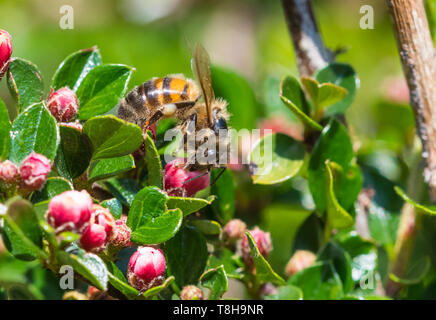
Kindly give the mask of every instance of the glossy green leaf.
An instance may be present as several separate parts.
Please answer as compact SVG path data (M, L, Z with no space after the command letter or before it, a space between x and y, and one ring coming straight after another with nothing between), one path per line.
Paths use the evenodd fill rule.
M70 253L63 251L58 251L56 256L59 262L63 265L69 265L73 267L74 271L78 273L88 280L94 286L103 291L107 290L107 285L109 278L109 273L106 266L103 261L100 257L92 253L88 253L81 249L78 249L73 252L75 253Z
M130 206L133 200L136 195L141 189L141 187L137 181L133 179L127 179L129 178L123 179L112 178L105 181L104 180L103 185L122 203L127 206Z
M112 115L108 115L104 116L99 116L88 120L83 127L83 131L90 139L94 149L93 156L93 160L123 156L131 153L138 149L141 145L143 140L142 131L137 125L124 121Z
M310 158L308 170L308 177L309 187L314 201L319 212L324 212L326 208L326 194L325 190L328 179L325 163L327 159L338 164L341 169L335 177L335 193L339 204L347 211L353 205L357 198L362 182L362 177L359 169L353 163L354 154L351 140L345 128L336 120L332 120L324 129L313 150Z
M128 284L126 279L124 275L120 269L112 261L108 261L106 265L108 270L108 280L111 285L117 290L122 293L125 297L132 300L141 298L139 291Z
M247 230L246 234L250 248L251 254L256 270L256 279L262 283L270 282L277 285L284 285L285 281L276 273L273 270L269 264L260 252L257 246L255 241L249 232Z
M152 138L147 134L145 138L145 163L147 168L148 176L148 182L147 180L148 185L155 186L163 190L163 172L162 165L159 154L154 143Z
M232 115L229 121L229 125L236 130L243 129L255 129L259 109L255 94L249 83L242 77L233 71L221 67L211 66L212 82L216 97L223 97L228 103L228 112Z
M55 160L56 169L58 170L59 174L68 179L71 180L78 177L87 169L91 159L92 153L92 146L89 138L78 129L66 126L67 125L60 125L59 128L61 140Z
M20 58L14 58L10 63L8 72L7 73L7 82L9 90L12 96L17 103L19 107L20 112L22 112L28 107L33 104L41 102L43 98L43 90L44 88L42 79L39 69L32 63Z
M164 250L166 256L168 271L168 273L174 276L177 285L181 288L189 284L196 284L204 271L208 257L208 253L206 241L203 235L198 231L189 227L183 227L174 237L165 243Z
M67 180L63 178L59 177L52 177L48 178L46 183L42 189L37 191L33 192L30 199L32 203L36 203L52 199L53 197L66 191L73 190L72 184Z
M394 189L397 194L405 201L417 209L426 214L431 215L436 215L436 207L430 207L422 205L417 203L408 196L402 189L397 186L395 186Z
M80 50L69 55L60 65L56 71L52 81L52 88L55 90L65 87L69 87L71 90L76 91L88 73L97 66L102 64L100 53L97 47L93 47L86 49Z
M210 187L211 193L216 197L212 205L212 209L219 221L224 224L231 220L233 218L235 211L235 190L236 188L234 179L233 174L230 170L225 170L225 172L216 180L217 176L221 173L221 169L216 169L211 171L211 181L216 181Z
M118 199L114 198L106 200L105 200L101 202L101 205L104 207L109 209L112 215L115 219L119 219L121 218L123 209L122 204Z
M10 132L11 126L10 122L7 108L4 102L0 98L0 161L8 159L9 155L10 145Z
M203 234L207 236L220 235L221 231L221 227L219 223L215 221L211 220L203 219L200 219L196 220L191 220L189 221L189 225L193 226Z
M375 240L382 244L394 245L398 228L399 222L399 215L394 215L387 211L383 208L372 202L369 207L368 214L369 212L368 221L369 229L371 237Z
M154 287L149 289L143 293L143 296L146 298L150 298L158 294L163 290L168 287L173 283L175 279L174 276L170 276L165 280L163 284Z
M254 183L259 184L266 184L266 185L279 183L288 180L297 174L304 163L305 151L304 145L289 136L278 133L265 136L253 148L250 155L250 163L254 166L252 178Z
M322 126L308 116L309 108L303 91L300 84L296 78L292 76L287 76L282 79L280 86L280 97L283 102L296 116L306 127L316 130L320 131L322 130Z
M59 130L55 119L46 108L42 102L31 106L22 112L15 120L12 125L11 132L10 160L17 164L18 164L33 151L37 153L45 155L49 160L54 160L60 139L59 134Z
M18 198L10 199L6 204L7 208L7 213L4 217L4 226L2 230L2 236L4 244L8 251L18 259L31 261L36 258L44 257L44 255L40 249L42 246L42 231L39 225L38 219L31 203L26 200Z
M316 80L311 78L303 77L301 80L303 85L310 96L313 103L315 107L315 114L322 112L324 108L328 107L342 100L347 94L347 90L339 86L332 83L320 83Z
M344 113L353 101L360 83L360 81L354 69L350 65L342 63L332 63L324 68L318 71L315 77L318 82L323 83L331 83L337 85L346 89L347 93L345 97L340 101L328 107L325 112L324 116L328 117L329 116L336 114Z
M132 203L127 220L127 224L132 230L131 241L142 244L159 244L172 238L178 231L182 223L183 215L181 209L167 210L166 203L168 196L158 188L154 187L147 187L138 192Z
M297 287L292 285L286 285L278 288L278 293L273 295L267 296L264 298L267 300L302 300L303 294L303 293L300 288Z
M228 289L228 282L226 273L223 265L219 266L219 267L208 270L201 275L200 280L201 284L206 287L210 289L210 293L208 299L211 300L219 300Z
M427 255L414 262L411 262L411 267L407 270L405 275L400 277L392 273L389 275L392 280L399 283L406 285L410 285L419 283L426 275L429 271L431 267L431 260Z
M86 120L92 117L103 114L107 112L117 105L121 97L125 94L129 80L133 70L132 68L124 65L101 65L92 69L83 80L77 90L77 96L80 104L78 116L80 120Z
M237 254L233 253L230 249L226 248L217 248L209 257L207 264L207 268L215 268L223 265L228 278L242 279L243 275L242 274L242 269L243 263L241 258Z
M210 196L206 199L197 198L181 197L176 197L170 196L167 201L167 205L169 209L174 209L178 208L182 211L184 216L194 213L205 207L210 204L215 200L215 196Z
M88 170L88 179L90 183L100 180L109 178L130 170L135 168L135 163L132 155L125 155L125 156L113 158L102 159L91 162L90 166Z

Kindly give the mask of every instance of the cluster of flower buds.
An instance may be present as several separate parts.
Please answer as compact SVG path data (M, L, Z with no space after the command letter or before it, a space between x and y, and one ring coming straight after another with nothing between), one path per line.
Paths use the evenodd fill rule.
M67 86L56 91L52 89L47 98L47 106L52 115L55 117L58 122L69 122L75 118L79 107L79 103L77 98L75 92L68 88Z
M157 248L149 246L145 246L143 247L138 247L137 251L131 256L128 266L127 277L130 284L142 293L151 288L161 284L165 278L166 261L163 252Z
M180 299L183 300L203 300L204 298L203 292L201 289L194 285L187 285L189 286L185 286L180 293Z
M57 232L67 231L72 231L81 234L80 245L84 250L95 252L100 252L105 249L109 244L113 244L119 248L130 245L130 230L123 220L119 220L115 221L109 210L99 205L93 204L92 200L89 194L84 191L68 191L56 196L50 201L47 214L47 221L55 228Z
M300 271L305 269L309 267L314 263L316 259L316 255L310 251L304 250L297 250L291 258L287 264L286 267L285 271L288 276L291 276Z
M43 155L33 152L29 156L24 159L18 167L12 162L8 160L0 163L0 180L9 185L14 185L19 183L21 188L30 191L38 190L44 185L51 170L51 165L49 160Z
M184 159L176 159L166 164L165 168L164 177L164 182L165 190L169 195L174 196L178 196L189 197L195 195L199 191L204 189L208 187L210 183L210 177L209 173L207 173L196 171L189 171L184 168L186 160Z
M253 238L260 252L265 259L267 258L269 254L272 250L272 243L271 239L270 234L263 231L257 227L253 228L255 229L248 231ZM240 244L241 254L244 261L247 267L251 269L254 267L253 261L249 244L247 236L245 235Z
M6 31L0 29L0 79L2 78L8 68L13 49L12 48L12 43L10 34Z

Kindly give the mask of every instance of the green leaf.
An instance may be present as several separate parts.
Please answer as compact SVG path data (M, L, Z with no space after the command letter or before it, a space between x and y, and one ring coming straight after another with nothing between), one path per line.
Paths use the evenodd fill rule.
M43 90L44 88L42 79L39 69L32 63L20 58L13 58L9 65L9 70L7 74L7 82L9 90L12 96L17 103L21 112L31 105L42 101L43 95Z
M137 181L133 179L121 179L113 178L103 182L104 186L119 200L126 206L130 206L134 198L141 188L141 187Z
M100 180L115 176L119 174L130 170L135 168L135 164L134 159L132 155L127 155L120 157L112 158L96 160L92 162L88 170L88 179L90 183Z
M72 184L67 180L63 178L59 177L52 177L48 178L46 183L42 189L37 191L33 192L30 198L32 203L36 203L48 200L50 200L55 196L60 194L66 191L73 190Z
M68 179L71 180L78 177L88 168L92 155L92 146L89 138L78 129L66 126L67 125L59 125L61 140L55 160L55 164L59 174Z
M341 63L332 63L324 68L318 71L315 77L318 82L323 83L331 83L337 85L346 89L347 93L345 97L340 101L328 107L324 115L326 117L336 114L344 113L353 101L360 83L360 81L354 69L350 65Z
M147 187L138 192L132 203L127 220L127 224L132 230L131 241L142 244L158 244L172 238L178 231L182 223L183 215L181 209L167 210L166 203L168 196L158 188L154 187Z
M229 121L229 125L236 130L245 129L255 129L258 115L258 102L251 86L245 79L233 71L221 67L211 66L212 82L216 97L223 97L228 103L228 111L232 116Z
M81 249L77 249L74 253L70 253L63 251L58 251L56 255L59 262L64 265L69 265L73 267L74 271L78 273L88 280L94 286L101 290L106 291L109 278L109 273L106 266L101 258L96 255L92 253L88 253Z
M9 155L10 145L10 133L11 125L9 119L8 111L6 106L4 102L0 98L0 161L2 161L8 159Z
M291 277L288 282L290 284L301 288L304 300L333 300L343 298L343 293L342 284L339 276L335 271L331 262L318 262L313 265L298 272Z
M174 275L177 285L181 288L189 284L197 284L198 281L205 268L208 257L208 253L206 241L203 235L198 231L189 227L183 227L173 238L165 243L164 250L166 257L169 275L170 274Z
M327 223L330 228L346 228L351 227L354 223L354 219L348 213L339 203L336 197L334 189L334 180L331 165L328 161L325 163L327 175L326 193L327 207L327 217L328 221Z
M250 163L254 165L252 178L254 184L266 184L266 185L279 183L287 180L293 177L298 173L304 162L305 152L304 145L287 135L278 133L277 133L264 136L253 148L250 154Z
M327 107L333 105L338 102L342 100L347 94L347 90L339 86L332 83L320 83L316 80L311 78L303 77L301 80L303 85L310 96L313 103L315 107L315 112L316 116L319 112L321 112Z
M322 126L308 116L309 111L307 102L303 91L298 81L295 77L291 76L287 76L282 79L280 86L280 97L283 102L296 116L303 123L305 127L316 130L320 131L322 130Z
M80 50L68 56L60 65L54 75L52 82L52 87L55 91L64 87L69 87L71 90L76 91L88 73L94 68L102 64L100 53L97 47L93 47L86 49Z
M401 284L408 285L416 284L422 281L422 280L427 274L431 267L431 262L429 256L424 256L417 261L412 264L404 276L400 277L392 273L389 275L392 280L396 282Z
M278 288L278 293L273 295L267 296L264 298L267 300L302 300L303 297L303 293L300 288L297 287L292 285L286 285Z
M127 90L127 86L133 70L132 68L124 65L100 65L90 71L83 80L77 90L77 95L80 105L78 115L79 119L84 120L90 119L92 117L103 114L107 112L117 105L120 99Z
M122 204L118 199L114 198L106 200L105 200L101 202L101 206L102 206L109 209L112 215L115 219L120 219L122 215L123 207L122 209Z
M12 255L19 259L28 261L45 256L40 249L42 246L42 231L39 225L38 219L31 203L26 200L19 198L14 198L5 203L8 208L7 213L4 217L4 226L2 230L2 236L5 246Z
M197 198L181 197L176 197L170 196L167 201L167 205L169 209L174 209L179 208L183 213L184 217L192 213L196 212L210 204L215 200L215 196L210 196L206 199Z
M109 261L106 265L108 270L108 280L111 285L120 292L127 298L132 300L141 298L141 296L138 290L137 290L128 284L126 279L124 275L120 269L113 262Z
M400 187L396 186L395 185L394 189L397 194L405 201L417 209L426 214L431 215L436 215L436 208L432 207L425 206L417 203L408 196Z
M146 298L150 298L158 294L163 290L168 287L174 282L175 279L172 275L165 280L163 284L154 287L149 289L143 293L143 296Z
M212 204L212 209L215 214L221 223L226 223L232 219L234 215L235 209L235 189L236 189L233 175L231 171L227 170L216 180L217 177L221 170L222 169L216 169L211 171L211 181L215 181L215 183L211 185L210 189L212 194L216 197Z
M223 265L216 268L210 269L203 273L200 278L202 285L210 289L210 293L208 299L209 300L219 300L228 289L228 282L226 273Z
M207 264L207 268L215 268L223 265L228 278L242 279L243 275L242 274L242 268L240 268L243 264L240 257L235 254L227 248L217 248L209 257Z
M221 227L219 223L215 221L211 220L201 219L197 219L199 220L191 220L187 223L190 223L188 224L194 227L198 230L203 234L207 236L220 235L221 231Z
M157 150L152 138L147 134L145 138L145 161L147 169L148 175L148 182L147 180L148 185L155 186L163 190L163 171L161 162L158 150Z
M349 209L357 198L362 182L362 177L359 169L353 163L354 154L351 140L345 128L337 120L333 119L324 129L314 148L309 162L308 173L308 177L309 187L314 201L319 212L324 212L326 208L326 194L325 190L328 180L325 162L329 160L339 165L342 169L336 177L335 192L338 202L345 210Z
M93 160L123 156L131 153L138 149L141 145L143 140L142 131L137 125L124 121L112 115L108 115L104 116L100 116L87 120L83 127L83 131L90 139L94 149L92 158Z
M255 241L249 232L247 230L246 234L250 248L251 254L256 270L256 279L260 281L261 283L265 283L270 282L277 285L284 285L285 281L276 273L273 270L269 264L262 255L259 250L257 246Z
M11 137L10 160L17 164L18 164L33 151L37 153L45 155L49 160L54 160L60 139L59 134L59 130L55 119L46 108L42 102L31 106L22 112L15 120L12 125L11 132Z
M399 215L392 214L384 209L373 202L371 202L368 212L369 213L368 222L370 234L372 238L382 244L390 245L394 245L396 238L396 234L398 229L399 221Z

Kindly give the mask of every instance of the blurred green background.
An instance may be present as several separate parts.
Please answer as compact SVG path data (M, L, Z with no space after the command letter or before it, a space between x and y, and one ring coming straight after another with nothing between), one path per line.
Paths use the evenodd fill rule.
M245 127L249 129L259 126L263 119L282 114L291 127L295 125L295 119L278 98L280 78L287 74L298 74L292 46L279 0L19 0L0 0L0 28L8 31L13 36L14 56L25 58L35 63L41 70L48 94L51 79L60 62L72 52L96 45L100 48L104 63L119 63L131 65L136 69L130 82L131 88L155 76L183 73L191 77L190 62L190 48L198 41L209 51L213 65L226 68L214 76L215 84L230 102L230 109L234 117L232 125L237 128ZM336 60L351 64L359 74L361 86L354 103L347 113L347 120L360 161L364 166L366 184L395 183L404 183L405 168L397 156L413 144L414 122L412 112L407 103L408 95L402 75L400 63L385 1L375 0L314 0L315 13L326 44L330 49L346 48L346 52L338 56ZM290 183L269 187L250 185L248 177L238 173L237 198L237 215L252 225L259 224L272 233L275 246L271 259L273 267L281 274L292 252L292 242L298 227L313 207L305 182L295 179ZM374 30L361 30L359 23L362 16L360 9L362 5L374 6ZM70 5L74 10L74 30L62 30L59 25L62 15L59 11L62 5ZM400 204L395 196L382 194L378 201L394 213L398 213ZM14 106L4 80L0 84L0 95L10 108L10 115L14 117ZM254 96L242 79L225 70L231 70L242 76L253 90ZM225 82L231 82L235 90L226 90Z

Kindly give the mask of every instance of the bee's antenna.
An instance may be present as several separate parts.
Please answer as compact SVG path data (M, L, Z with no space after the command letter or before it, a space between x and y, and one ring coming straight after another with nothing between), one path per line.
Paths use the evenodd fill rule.
M183 184L185 184L199 178L204 176L210 172L205 171L207 172L205 172L202 174L192 178L188 180L183 182Z
M225 167L221 168L221 170L210 185L210 186L214 185L217 181L223 174L227 168L228 167Z

